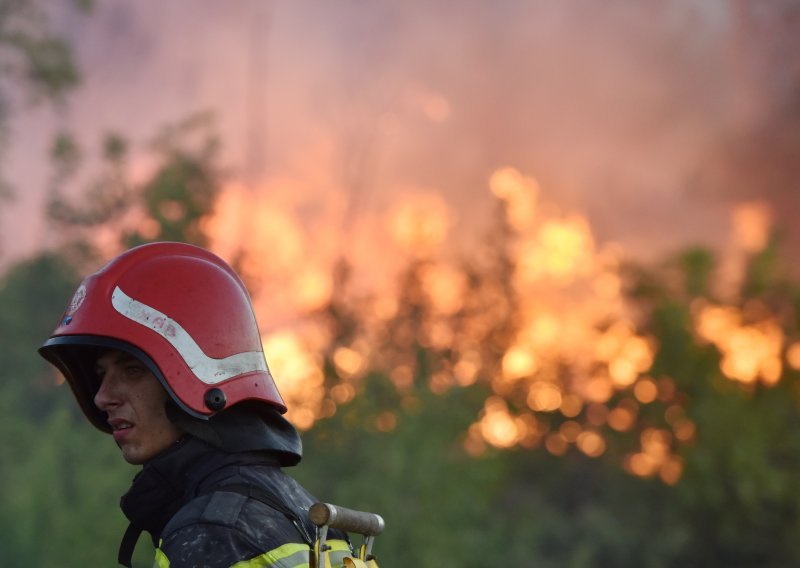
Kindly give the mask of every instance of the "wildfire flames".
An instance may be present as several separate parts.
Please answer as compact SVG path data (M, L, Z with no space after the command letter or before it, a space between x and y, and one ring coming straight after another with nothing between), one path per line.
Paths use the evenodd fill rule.
M511 272L508 283L489 280L476 285L465 268L446 258L444 247L452 221L446 202L435 192L414 192L392 206L384 218L364 219L350 237L356 245L347 258L355 274L371 274L372 291L363 298L360 315L368 326L349 345L335 345L323 325L299 316L324 306L336 292L331 274L344 245L333 220L345 206L333 206L319 219L312 234L304 232L293 205L259 196L276 194L231 187L224 191L204 228L216 253L235 263L249 283L255 283L255 308L260 321L279 327L265 329L264 351L289 407L289 418L303 430L357 396L360 378L371 363L391 365L386 371L400 393L409 389L414 381L415 367L398 351L377 353L381 328L397 316L403 302L395 283L403 260L417 263L419 301L427 307L419 330L394 329L391 341L402 344L416 338L423 346L455 354L430 375L428 386L435 394L485 381L493 391L463 440L466 451L478 455L489 445L500 448L541 446L558 456L573 448L593 458L607 451L603 428L624 432L636 429L641 407L658 401L664 404L666 428L645 427L639 434L640 448L624 457L624 467L635 476L659 476L665 483L675 483L682 474L682 462L675 448L694 439L695 425L683 414L672 379L649 375L658 346L654 338L638 333L634 315L622 296L620 265L624 251L612 244L598 245L586 217L557 213L550 204L542 203L538 182L509 167L492 173L487 186L503 211ZM736 307L697 302L693 307L695 335L720 349L722 374L736 382L774 384L781 378L783 350L791 367L800 368L800 343L786 348L783 332L762 306ZM733 215L739 254L765 247L770 213L760 204L745 204ZM326 388L323 353L328 353L341 381ZM384 412L377 417L376 429L390 432L398 422L394 412ZM502 345L502 353L488 356L483 344ZM491 334L502 327L505 337L499 344Z

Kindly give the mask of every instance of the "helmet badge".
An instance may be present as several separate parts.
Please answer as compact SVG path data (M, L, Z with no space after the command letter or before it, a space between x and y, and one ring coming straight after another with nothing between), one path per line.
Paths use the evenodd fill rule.
M62 322L62 325L68 325L73 319L73 315L81 306L85 300L87 291L85 285L81 284L74 294L69 304Z

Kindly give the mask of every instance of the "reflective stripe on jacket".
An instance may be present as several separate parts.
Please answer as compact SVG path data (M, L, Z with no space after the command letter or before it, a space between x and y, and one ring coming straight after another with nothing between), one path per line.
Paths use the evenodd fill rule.
M243 495L222 490L196 499L180 510L165 528L156 553L156 566L178 568L196 566L245 568L255 567L297 568L309 566L310 547L303 539L301 532L286 515L256 500ZM327 541L331 548L329 555L331 568L343 565L344 557L352 554L348 543L340 538Z
M256 557L238 562L230 568L260 568L264 567L285 568L306 568L310 567L309 556L310 548L304 544L288 543ZM328 553L328 567L333 568L338 568L345 565L345 557L349 557L351 553L349 544L342 540L327 541L331 549ZM170 568L171 564L165 553L159 547L156 551L155 562L155 568Z

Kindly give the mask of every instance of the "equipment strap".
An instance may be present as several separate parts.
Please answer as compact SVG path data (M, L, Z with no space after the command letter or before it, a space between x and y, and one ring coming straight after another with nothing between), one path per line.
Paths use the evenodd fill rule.
M313 548L315 538L310 533L306 525L295 511L290 508L276 495L270 493L258 487L242 483L243 484L231 484L215 488L213 492L230 492L237 493L256 500L284 514L292 523L300 534L304 542Z
M123 566L130 568L132 567L132 558L134 550L143 529L137 525L131 523L127 528L121 542L118 553L118 563Z

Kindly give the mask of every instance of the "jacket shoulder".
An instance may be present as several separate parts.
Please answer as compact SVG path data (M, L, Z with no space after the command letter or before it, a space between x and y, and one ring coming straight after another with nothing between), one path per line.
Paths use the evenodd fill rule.
M284 514L242 494L225 491L216 492L198 497L186 504L169 522L162 533L159 550L169 561L169 565L174 568L194 566L229 566L238 562L256 557L290 544L295 544L298 551L308 549L297 529Z

